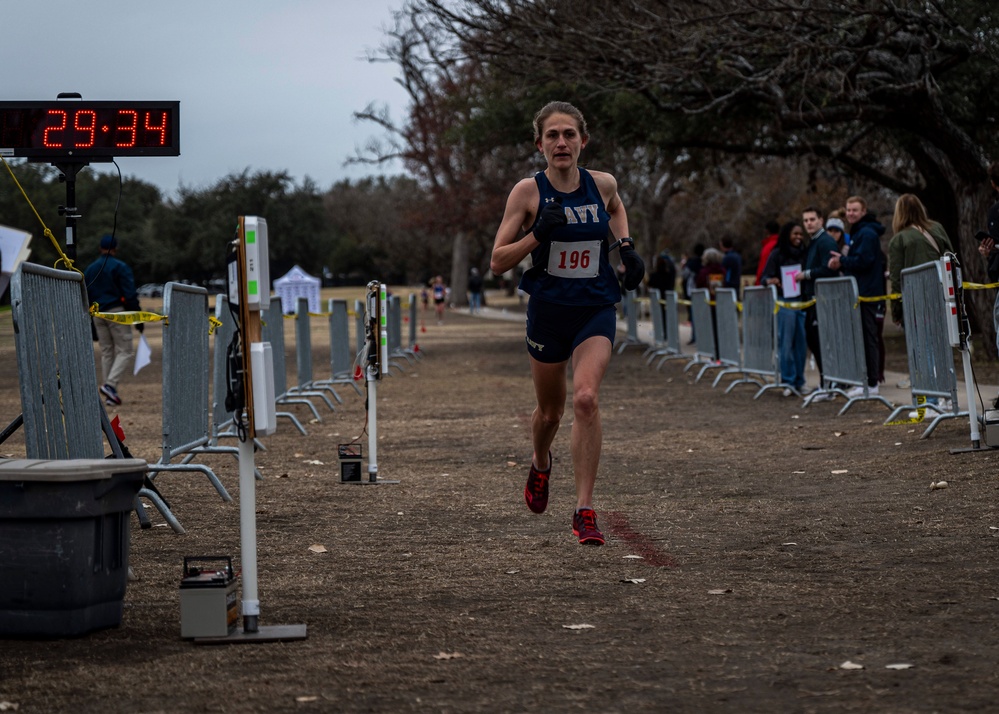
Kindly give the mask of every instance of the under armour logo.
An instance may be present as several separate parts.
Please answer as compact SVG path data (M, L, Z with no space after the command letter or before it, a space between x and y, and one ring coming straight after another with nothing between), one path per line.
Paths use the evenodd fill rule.
M549 198L545 198L544 201L547 204L555 202L556 199L553 197Z

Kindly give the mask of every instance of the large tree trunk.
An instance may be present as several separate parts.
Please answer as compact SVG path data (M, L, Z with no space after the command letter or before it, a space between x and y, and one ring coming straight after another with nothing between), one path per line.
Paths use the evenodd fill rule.
M452 259L451 274L449 283L451 287L451 303L455 306L468 306L467 286L468 288L469 259L468 242L466 233L462 231L455 231L452 247Z
M988 283L985 262L977 250L978 244L975 238L977 231L985 228L987 211L991 200L990 194L979 187L972 187L955 182L955 192L958 224L956 234L951 234L961 265L964 282ZM988 359L993 360L997 358L996 339L996 330L993 319L994 289L965 290L965 304L972 322L972 331L981 336Z

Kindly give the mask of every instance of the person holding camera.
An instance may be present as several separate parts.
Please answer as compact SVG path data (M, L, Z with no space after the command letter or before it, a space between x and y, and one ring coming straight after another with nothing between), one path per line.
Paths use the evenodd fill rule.
M132 270L126 263L116 257L117 241L113 235L104 235L100 243L100 256L85 269L84 274L89 299L97 304L101 312L136 311L140 309ZM135 354L132 341L132 328L128 325L97 318L94 325L100 347L103 382L99 389L107 405L120 405L122 401L118 393L118 385L122 376L131 364ZM134 328L141 333L143 329L142 323L137 323Z
M603 442L598 393L612 354L617 322L615 304L621 300L621 289L608 255L617 248L624 268L624 289L637 289L646 271L629 235L627 214L612 174L580 168L577 161L589 138L584 115L574 106L565 102L549 102L534 117L535 146L546 158L547 169L517 183L510 193L494 243L490 267L495 274L503 274L531 255L533 266L523 274L519 288L529 295L526 340L537 404L532 416L533 458L523 496L531 512L542 513L547 508L552 462L551 448L566 405L568 365L572 361L572 423L571 450L577 502L571 525L580 544L603 545L604 537L597 525L592 499Z

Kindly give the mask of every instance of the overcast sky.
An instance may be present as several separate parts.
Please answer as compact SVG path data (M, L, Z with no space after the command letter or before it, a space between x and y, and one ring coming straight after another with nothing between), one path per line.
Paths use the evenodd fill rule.
M0 52L3 69L0 100L53 100L59 92L76 91L89 100L180 100L180 157L118 158L122 173L145 179L171 195L181 185L203 189L225 175L244 170L287 170L297 183L309 175L323 190L336 181L399 170L343 165L368 139L383 136L375 124L355 122L352 115L372 102L388 105L394 121L405 119L406 95L394 80L398 70L394 64L367 62L365 56L385 42L384 32L403 0L172 0L163 3L140 0L3 0L0 5L3 17ZM114 170L110 165L94 164L98 171Z

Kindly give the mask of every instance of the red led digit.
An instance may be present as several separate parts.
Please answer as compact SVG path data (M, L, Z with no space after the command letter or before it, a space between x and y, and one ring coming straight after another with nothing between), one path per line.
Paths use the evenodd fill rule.
M66 127L67 116L65 111L61 110L49 110L46 117L51 120L54 119L56 123L47 125L43 133L43 146L46 148L62 148L64 142L50 138L50 132L57 132L64 131Z
M96 112L92 110L83 110L75 113L73 124L77 133L84 133L90 137L82 141L78 140L74 143L74 148L92 148L95 144ZM85 120L89 120L89 126L85 123L81 123L81 115Z
M151 120L152 112L146 112L144 126L147 131L158 132L159 136L158 146L162 146L166 145L167 135L167 125L168 121L166 112L165 111L161 113L160 123L157 125L152 123Z
M124 119L126 123L125 125L120 124L116 127L117 131L116 135L126 131L129 138L124 141L116 141L115 147L134 147L136 143L138 123L138 112L134 110L118 110L119 120Z

